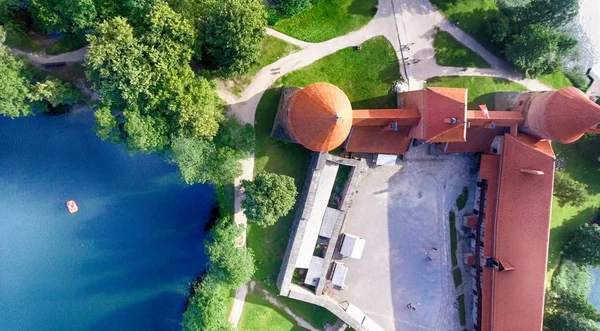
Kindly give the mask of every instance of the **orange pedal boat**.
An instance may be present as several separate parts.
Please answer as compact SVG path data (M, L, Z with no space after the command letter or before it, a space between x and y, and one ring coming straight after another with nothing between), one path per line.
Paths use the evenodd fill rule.
M66 204L70 213L76 213L78 211L78 207L74 200L70 200L66 202Z

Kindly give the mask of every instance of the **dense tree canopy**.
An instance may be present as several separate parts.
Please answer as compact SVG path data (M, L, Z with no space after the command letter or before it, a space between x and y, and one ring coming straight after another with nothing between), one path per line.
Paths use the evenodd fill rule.
M550 27L559 28L572 21L577 14L579 9L579 0L531 0L525 7L518 11L518 16L521 23L526 24L543 24Z
M33 87L30 99L35 102L42 103L40 111L46 111L51 110L47 107L56 108L60 106L68 106L76 104L80 98L79 92L70 84L53 77L49 77L45 81L36 83Z
M33 110L31 105L28 101L31 87L29 82L30 76L25 64L22 60L16 58L11 54L9 49L3 44L5 39L5 33L0 25L0 114L5 116L12 117L26 116L31 114Z
M570 37L560 34L553 29L543 25L538 24L527 26L522 33L514 37L512 42L506 46L506 58L520 70L524 72L526 76L531 77L546 73L554 72L562 67L562 61L565 55L570 54L577 44L576 40Z
M578 230L574 232L570 240L564 248L564 256L568 259L578 264L596 267L600 267L600 226L593 224L583 224Z
M264 37L266 22L266 13L263 3L259 0L207 0L203 2L202 16L199 21L200 25L201 36L199 40L201 45L203 61L222 70L223 74L230 75L246 73L257 60L260 49L261 42Z
M220 281L209 275L194 286L194 290L195 294L191 297L183 316L182 326L184 331L234 331L233 327L229 322L226 316L227 313L226 298L224 290L225 286Z
M224 118L221 105L215 90L214 84L201 77L197 77L189 66L195 33L192 25L187 19L176 13L165 2L157 2L144 21L144 26L134 30L124 18L118 17L99 24L96 33L88 37L90 43L86 63L88 77L101 96L101 108L109 108L112 114L122 125L123 136L129 149L133 151L151 152L164 149L170 144L172 137L181 137L199 139L210 139L217 133L220 121ZM98 132L110 132L114 129L114 121L103 121L113 126L106 128L98 127Z
M566 205L581 206L587 201L586 185L575 180L567 173L563 171L558 171L555 173L554 186L554 195L556 196L561 207Z
M260 172L253 181L242 180L242 186L246 195L242 202L242 206L249 221L264 227L274 225L278 219L288 214L295 204L297 193L293 178L288 176L265 172Z
M36 22L40 27L48 32L58 31L59 32L69 32L78 33L92 26L97 14L93 0L31 0L31 8L33 16Z

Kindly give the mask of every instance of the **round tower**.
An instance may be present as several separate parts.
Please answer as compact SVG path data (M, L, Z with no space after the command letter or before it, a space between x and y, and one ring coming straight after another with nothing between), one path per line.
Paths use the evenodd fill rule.
M336 86L328 83L314 83L296 91L286 100L283 122L288 136L308 149L319 152L331 151L341 145L349 135L352 125L352 108L349 100L343 91Z
M542 139L547 139L563 143L571 143L582 137L586 132L600 124L600 106L588 99L585 94L578 89L573 87L566 87L557 91L537 92L525 93L518 98L513 109L517 111L522 111L526 121L521 129L523 132Z

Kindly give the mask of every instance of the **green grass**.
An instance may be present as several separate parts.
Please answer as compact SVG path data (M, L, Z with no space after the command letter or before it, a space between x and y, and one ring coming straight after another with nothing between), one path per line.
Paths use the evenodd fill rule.
M368 23L376 13L377 0L317 0L309 9L293 17L281 20L273 26L274 29L298 39L310 42L321 42L343 35L360 28Z
M251 290L247 295L243 313L237 329L243 331L267 330L280 331L288 331L294 328L295 322L292 318L279 308L274 306L264 298L261 294Z
M74 51L83 47L87 45L87 41L85 36L78 36L70 34L65 34L62 38L55 43L49 46L45 50L45 52L50 55L60 54L62 53Z
M232 89L233 93L239 96L250 83L253 77L257 74L259 70L268 65L275 62L281 58L300 49L299 47L268 35L262 40L260 55L256 64L252 66L246 74L234 78L228 83L233 85Z
M484 32L483 24L487 18L491 17L500 10L495 0L430 0L437 7L452 21L458 20L460 28L471 35L481 44L497 55L499 49L490 41L488 36Z
M459 316L461 325L462 326L466 325L466 314L464 298L464 294L461 294L458 298L457 300L459 312Z
M360 109L395 108L395 96L390 92L393 82L401 78L398 64L394 50L387 40L382 37L377 37L364 42L360 51L351 48L347 48L324 58L303 69L287 75L282 78L281 83L286 86L295 86L302 87L315 82L329 82L341 88L349 98L354 109Z
M462 278L461 269L457 267L453 269L453 276L455 287L456 288L458 288L462 283Z
M6 36L5 45L12 48L17 48L22 50L26 52L39 52L41 49L41 47L33 42L25 30L18 22L14 21L8 21L3 27L6 32Z
M460 67L491 68L491 65L476 53L458 41L446 31L438 31L435 36L434 41L434 47L436 63L442 66Z
M589 153L584 147L577 144L563 145L557 143L553 143L554 150L558 158L565 161L565 171L578 181L588 185L588 201L582 207L576 207L569 205L559 206L556 198L553 199L549 248L548 271L548 283L551 279L552 273L559 264L562 249L572 232L582 224L590 221L600 206L600 171L596 170L600 168L600 164L590 157L593 153Z
M453 210L449 212L450 232L451 253L452 265L455 268L458 264L456 253L457 247L457 241L456 220L456 216Z
M541 75L536 78L541 82L550 87L554 89L559 89L563 87L572 86L573 85L566 75L561 71L551 74Z
M314 82L332 82L344 90L354 105L363 105L367 107L395 107L394 97L387 92L393 81L399 79L399 69L392 46L384 38L375 38L364 43L361 52L350 49L345 49L320 60L305 68L287 75L265 92L257 107L255 128L257 144L255 154L255 174L264 170L293 177L298 190L302 190L311 153L300 145L271 139L270 134L275 117L280 96L280 90L277 86L285 85L302 87ZM248 245L254 252L257 262L257 270L254 279L260 282L272 293L278 293L275 284L286 248L296 212L294 209L288 216L281 218L273 227L263 228L249 224L247 233ZM305 319L316 327L322 327L324 323L333 324L338 319L324 308L289 299L279 298L296 314ZM252 320L256 323L264 323L256 318L250 316L246 323L247 330L270 330L276 328L263 328L262 324L253 325ZM243 315L254 314L257 308L250 308L250 312L244 311Z
M468 198L468 196L469 192L467 187L463 187L463 189L456 201L456 205L459 211L460 211L465 208Z
M469 90L468 97L469 109L478 109L478 104L487 104L490 109L493 109L494 102L491 93L499 91L527 91L526 87L522 85L502 78L490 77L468 76L444 76L440 77L434 77L427 80L426 85L428 87L445 87L468 88Z

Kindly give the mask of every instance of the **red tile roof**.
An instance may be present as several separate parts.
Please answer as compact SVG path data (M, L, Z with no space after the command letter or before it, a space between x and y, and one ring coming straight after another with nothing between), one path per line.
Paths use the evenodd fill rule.
M485 117L482 111L477 111L467 110L467 121L470 123L471 127L478 126L483 126L489 123L493 122L496 126L500 126L509 127L516 123L520 125L524 123L524 117L521 112L513 111L488 111L489 118Z
M388 125L389 123L394 122L399 126L409 126L416 125L420 119L420 115L417 109L378 109L376 110L353 110L353 125L366 126Z
M352 124L352 108L349 100L342 90L336 86L328 83L315 83L296 91L289 101L289 106L288 125L295 140L310 150L322 152L333 150L342 144L346 139L350 131Z
M502 271L484 268L482 315L482 330L525 330L529 331L542 330L550 222L555 157L549 141L535 139L522 133L517 137L505 134L499 181L499 185L495 222L488 223L489 212L493 212L493 206L486 207L484 254L515 269ZM541 171L544 175L536 175L523 172L524 169ZM488 190L488 205L492 198L491 186ZM484 166L492 167L489 162ZM482 173L484 165L482 160Z
M405 154L408 150L412 139L408 135L410 127L398 127L398 131L384 130L375 126L354 126L350 134L346 144L346 150L350 152L378 153L385 154Z
M495 136L501 134L506 128L498 127L495 129L488 129L480 127L472 127L467 130L467 137L466 142L457 142L449 143L445 150L446 153L476 153L480 152L487 153L490 151L490 146Z
M544 139L548 139L562 143L571 143L577 140L590 129L600 124L600 106L591 101L579 89L572 87L566 87L557 91L545 92L539 92L529 95L525 95L517 101L520 102L526 102L522 98L528 99L524 106L526 113L526 120L525 127L532 134ZM527 109L527 102L531 103Z
M421 91L413 91L405 93L400 93L400 98L404 98L404 108L413 108L418 109L421 114L421 121L411 129L410 136L416 138L425 140L428 142L462 142L466 141L466 117L467 89L457 88L435 88L431 87ZM446 123L451 119L455 119L456 123Z

